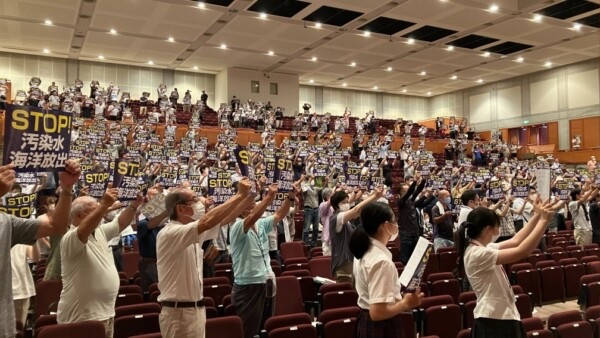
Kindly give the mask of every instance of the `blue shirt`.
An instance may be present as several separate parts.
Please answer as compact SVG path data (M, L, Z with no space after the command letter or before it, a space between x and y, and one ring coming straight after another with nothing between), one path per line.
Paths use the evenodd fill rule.
M239 285L260 284L264 284L271 270L269 253L268 234L273 228L274 224L274 216L259 219L255 224L256 233L252 228L244 232L244 219L239 219L231 226L230 231L231 252L232 256L235 283Z
M158 234L162 227L156 227L152 229L148 229L148 224L150 220L146 218L147 219L140 220L137 225L137 234L139 249L140 256L146 258L157 258L156 247L156 239Z

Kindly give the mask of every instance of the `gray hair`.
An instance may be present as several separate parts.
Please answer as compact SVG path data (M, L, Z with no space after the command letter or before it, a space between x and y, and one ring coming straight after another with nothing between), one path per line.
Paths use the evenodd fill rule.
M327 187L322 190L322 196L323 200L327 200L329 199L333 192L333 190L332 189Z
M165 209L168 213L169 218L173 220L177 218L176 206L183 204L187 201L184 193L191 190L188 188L176 188L167 195L165 199Z
M80 196L82 197L77 197L72 203L70 214L70 218L71 222L75 217L81 213L91 204L96 204L98 203L96 199L90 196Z

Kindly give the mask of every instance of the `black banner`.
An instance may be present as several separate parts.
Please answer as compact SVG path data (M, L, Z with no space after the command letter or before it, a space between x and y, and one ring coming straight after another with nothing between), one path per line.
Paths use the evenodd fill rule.
M118 199L121 201L131 201L136 199L137 195L140 191L140 185L138 173L139 169L139 163L127 161L120 159L115 161L113 187L118 188Z

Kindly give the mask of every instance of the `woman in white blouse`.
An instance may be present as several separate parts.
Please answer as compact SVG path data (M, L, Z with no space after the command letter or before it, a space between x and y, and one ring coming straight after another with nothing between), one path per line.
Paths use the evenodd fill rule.
M460 259L458 263L462 266L477 297L477 304L474 310L475 321L472 330L472 337L477 338L512 337L517 338L526 337L515 302L515 298L503 265L514 263L528 256L538 244L546 228L554 213L550 202L543 203L539 200L534 204L535 214L526 225L512 239L499 243L494 243L500 235L500 219L494 211L484 207L477 207L469 213L467 220L459 227L458 242Z
M407 293L402 298L397 271L390 252L386 247L386 242L395 240L399 233L399 229L394 219L394 213L387 203L372 202L365 205L361 211L361 219L364 229L358 229L354 231L349 244L350 250L354 256L353 272L355 280L355 285L358 295L358 305L361 309L358 319L357 328L357 338L378 337L402 337L402 323L398 315L420 305L424 295L418 290L414 293Z

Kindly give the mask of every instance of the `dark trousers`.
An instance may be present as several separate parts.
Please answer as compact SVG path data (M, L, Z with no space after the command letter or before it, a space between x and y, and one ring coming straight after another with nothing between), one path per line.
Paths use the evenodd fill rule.
M384 337L405 338L405 330L410 331L415 329L413 328L404 328L402 324L402 319L398 316L386 320L378 321L373 321L371 318L368 310L361 310L358 316L357 325L356 338L377 338Z
M500 243L504 241L506 241L512 238L513 238L514 235L510 235L512 236L503 236L499 237L496 241L496 243Z
M214 264L221 263L226 263L230 262L230 256L227 250L221 250L223 251L219 251L219 253L215 259L214 258L213 264L208 264L203 264L203 277L205 278L214 277L215 275L215 266Z
M318 208L311 208L305 206L303 209L304 220L303 229L303 239L304 243L308 245L310 242L312 245L316 245L318 241L319 222L318 217ZM309 242L309 228L312 223L312 241Z
M472 333L472 338L503 338L507 337L516 338L523 338L528 336L525 333L521 322L516 320L504 320L485 318L476 318L473 324Z
M237 314L241 319L244 324L244 338L252 338L259 333L260 329L264 326L264 322L274 313L274 303L275 297L267 297L266 290L266 284L258 284L242 285L234 284L231 297L231 301L235 308Z
M411 255L415 248L419 238L419 234L409 234L403 235L401 231L400 236L400 261L405 265L406 265Z
M123 270L122 263L121 246L119 245L115 245L117 246L111 246L112 251L113 255L114 261L117 271L122 272ZM134 276L127 276L131 278Z
M523 228L524 224L524 220L514 220L515 233L521 230Z
M158 276L157 272L156 259L152 259L141 257L138 266L140 274L141 287L143 292L148 292L149 286L154 283L158 283Z

